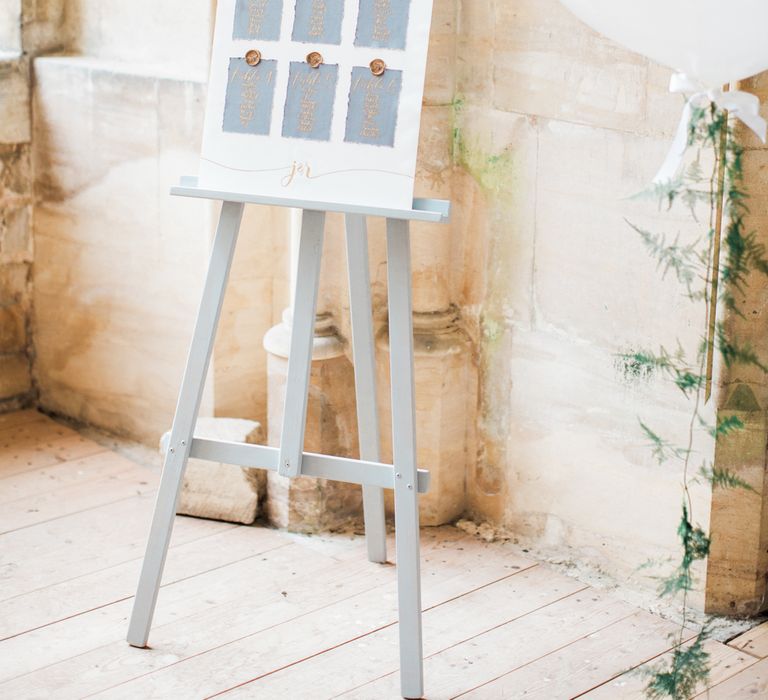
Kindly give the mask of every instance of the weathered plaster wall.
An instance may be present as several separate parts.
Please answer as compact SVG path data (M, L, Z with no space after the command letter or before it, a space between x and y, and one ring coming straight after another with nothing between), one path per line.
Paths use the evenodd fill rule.
M37 358L36 371L44 407L98 426L150 440L171 415L185 356L185 349L204 265L212 214L206 205L158 195L181 171L195 165L191 152L199 131L199 108L205 95L202 83L172 81L102 66L99 62L81 58L41 58L36 60L35 127L36 215L35 317Z
M67 55L48 56L35 60L34 129L37 264L34 301L37 357L35 365L42 407L153 444L170 424L196 312L218 209L215 204L171 198L167 192L181 175L196 173L203 119L213 4L174 2L119 3L67 0L60 28L68 40ZM286 276L287 226L284 217L267 210L247 210L202 413L264 420L266 413L266 358L261 347L262 336L274 321L273 306L282 309L282 284Z
M625 217L654 230L696 235L687 219L672 220L652 202L626 199L646 187L664 156L680 114L680 99L667 94L668 72L596 35L570 15L556 0L462 1L460 5L455 136L456 180L453 187L464 234L464 275L458 295L465 321L476 342L480 376L477 459L469 466L469 512L504 527L521 540L598 566L615 575L638 577L634 568L650 558L677 557L676 527L680 516L680 468L655 464L639 427L639 418L658 428L672 441L684 444L689 416L687 402L658 377L637 378L622 370L617 352L681 344L689 350L696 349L702 314L684 298L674 279L663 281ZM695 517L707 526L709 488L694 491Z
M693 237L702 233L685 214L666 215L651 201L628 201L648 184L665 155L680 115L680 99L668 93L669 72L593 34L553 0L486 2L440 0L435 4L417 183L419 195L454 199L456 217L450 227L413 227L413 243L419 462L433 471L434 492L422 500L422 522L434 524L463 512L506 529L520 540L654 588L657 582L635 572L644 561L678 556L677 528L681 505L680 465L657 465L638 424L641 418L677 443L686 443L690 405L659 376L636 377L616 359L619 352L680 344L696 352L702 316L671 278L661 282L656 266L624 220ZM371 273L379 332L380 400L385 459L390 458L386 318L386 262L382 229L371 225ZM320 304L333 313L342 336L349 338L343 247L337 225L331 224ZM707 527L711 490L701 485L694 490L695 518ZM710 443L696 446L711 455Z
M668 147L680 115L681 101L668 93L669 72L589 31L554 0L438 0L435 4L416 193L454 200L455 218L450 227L413 227L413 242L419 463L433 470L434 492L422 500L422 522L433 524L462 512L496 525L543 550L602 568L609 574L655 588L657 582L635 571L644 561L678 556L677 528L681 501L681 467L656 463L638 424L642 418L677 443L686 443L690 405L659 376L637 377L616 359L620 352L680 344L695 352L702 318L671 278L664 281L625 217L649 228L694 237L702 234L687 215L659 212L655 202L628 200L650 182ZM386 260L382 228L373 222L370 239L374 305L379 331L380 402L385 459L390 458L386 318ZM342 337L349 338L343 247L338 226L331 224L320 304L333 312ZM693 490L696 520L707 527L711 489L701 485ZM712 444L697 444L697 450L712 455Z

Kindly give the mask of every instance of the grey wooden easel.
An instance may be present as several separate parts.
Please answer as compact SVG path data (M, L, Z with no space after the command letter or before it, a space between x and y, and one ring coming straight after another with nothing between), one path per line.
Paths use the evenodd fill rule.
M395 503L401 678L401 691L404 698L423 697L423 669L418 494L428 491L429 472L417 469L416 456L411 273L409 221L447 223L451 204L441 200L415 200L411 211L262 197L201 189L194 178L183 178L173 195L223 201L202 298L180 392L127 638L131 646L146 648L188 458L273 470L288 478L307 476L357 484L363 486L366 535L369 560L386 562L386 534L383 489L394 489ZM194 431L245 203L303 209L285 406L280 447L276 448L195 438ZM346 224L353 348L361 460L355 460L303 452L317 298L326 212L344 212ZM369 272L366 215L387 218L389 321L391 370L393 465L381 464L375 382L375 360Z

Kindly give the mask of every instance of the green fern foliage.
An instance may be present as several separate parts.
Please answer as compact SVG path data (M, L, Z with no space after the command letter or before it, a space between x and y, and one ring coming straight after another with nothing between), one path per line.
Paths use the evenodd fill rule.
M740 489L756 493L755 489L747 482L728 470L720 469L713 467L703 467L700 473L714 488L731 489Z
M663 597L693 590L694 582L693 563L706 559L709 554L711 541L706 532L698 526L694 526L690 519L687 503L683 503L682 514L677 533L682 545L683 554L681 562L673 574L663 580L660 593Z
M679 645L673 650L671 659L668 664L663 664L653 667L650 679L646 687L646 696L652 700L661 700L668 697L674 700L688 700L708 685L710 673L709 667L710 657L704 645L709 633L703 629L690 645Z
M710 217L700 237L691 243L681 242L680 236L653 232L628 222L657 266L662 278L674 275L689 300L704 307L708 324L698 348L690 357L680 346L673 352L662 346L658 351L640 350L619 354L617 364L628 378L662 377L676 386L691 403L690 428L684 445L675 444L646 422L639 422L655 460L661 465L673 464L682 469L684 498L677 532L682 554L671 574L661 578L659 595L682 597L683 620L669 659L648 669L647 698L685 700L706 688L709 676L709 658L704 646L708 632L705 627L691 644L686 644L687 596L695 587L694 566L709 556L712 536L694 522L690 485L703 478L714 488L754 490L747 482L728 470L705 464L696 476L689 473L696 429L704 431L716 440L724 439L745 428L738 416L721 417L713 427L701 414L704 390L710 383L711 355L717 351L726 367L749 366L768 374L768 365L748 343L741 342L721 323L710 324L712 306L721 304L739 316L739 301L754 274L768 277L768 252L754 231L747 230L749 196L743 186L743 148L738 144L728 124L728 114L712 104L694 108L688 131L688 154L690 163L674 180L652 186L643 196L656 198L660 208L669 210L678 205L686 208L698 224L697 212L706 204ZM714 166L709 174L702 166L706 150L714 153ZM722 212L724 216L721 236L716 222Z

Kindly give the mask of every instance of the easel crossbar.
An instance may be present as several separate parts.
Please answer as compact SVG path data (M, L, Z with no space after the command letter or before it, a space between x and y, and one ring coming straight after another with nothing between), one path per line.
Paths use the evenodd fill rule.
M380 463L303 452L300 475L347 483L391 489L395 488L397 476L393 466ZM190 457L213 462L224 463L242 467L263 469L278 472L280 449L271 447L198 438L194 438L191 445ZM425 470L417 470L417 493L428 493L431 475Z

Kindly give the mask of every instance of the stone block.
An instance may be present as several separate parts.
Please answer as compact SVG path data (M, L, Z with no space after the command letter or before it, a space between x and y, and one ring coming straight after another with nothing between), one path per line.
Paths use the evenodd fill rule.
M276 526L299 532L337 531L362 527L362 494L360 486L306 477L287 479L274 472L268 472L267 518ZM353 370L350 361L342 354L336 352L334 356L312 362L307 423L304 447L306 451L344 457L356 457L358 453L355 403ZM269 406L269 445L279 446L288 363L287 359L271 352L268 356ZM323 343L319 342L318 352L323 353ZM270 350L276 349L271 342Z
M0 307L0 354L11 353L18 353L24 351L27 343L26 332L26 310L19 304Z
M670 145L665 138L630 135L610 130L553 121L540 124L536 195L535 264L533 289L535 310L540 324L550 324L567 334L619 351L629 348L646 348L651 337L656 345L680 343L695 356L702 330L701 309L685 296L685 289L672 273L663 278L655 260L649 254L640 236L629 226L628 221L653 233L665 233L670 241L679 236L680 245L706 238L708 215L701 210L698 224L683 205L667 212L653 197L631 199L647 187Z
M67 31L72 38L72 50L103 60L120 61L150 65L163 73L204 78L207 74L215 3L207 2L190 3L177 0L158 2L154 0L139 0L129 3L118 0L80 0L67 6Z
M646 85L647 99L647 111L641 132L653 135L666 137L670 146L676 132L683 113L683 107L680 95L669 91L670 79L674 71L670 68L649 61Z
M20 200L29 201L32 193L32 175L30 146L26 144L0 144L0 198L6 202L11 200L18 204Z
M558 0L537 0L533 1L497 3L493 68L494 105L497 109L616 129L629 132L638 130L644 125L647 105L645 87L648 68L647 60L597 34L580 22Z
M715 453L716 468L731 473L753 489L717 487L713 490L711 512L712 541L706 580L706 611L711 614L737 616L754 616L765 610L768 591L765 573L768 568L768 521L764 516L768 495L765 479L766 445L768 441L768 424L765 411L760 409L748 384L737 384L731 396L748 395L753 405L744 410L726 407L720 410L719 419L737 417L745 427L719 438Z
M32 262L31 208L28 204L16 207L6 206L4 211L0 215L0 259L4 262Z
M495 7L492 3L476 2L460 2L459 19L456 40L456 62L457 98L469 105L490 108L493 100L494 55L496 40L496 30Z
M70 32L73 28L66 22L67 16L75 11L80 3L69 0L22 0L22 13L21 38L24 52L31 55L38 55L45 52L59 51L69 47L72 37Z
M11 263L0 265L0 306L2 306L20 303L24 305L28 303L29 289L29 265L24 263Z
M457 172L454 189L456 225L461 237L454 245L453 269L463 262L463 280L455 279L452 285L456 295L461 295L472 316L480 309L495 325L502 326L510 320L523 324L530 320L533 288L537 190L536 182L539 157L539 135L536 121L520 115L468 106L463 108L457 118L457 159L461 167Z
M243 468L236 466L194 459L190 459L185 474L181 496L177 512L184 515L249 525L255 521L259 514L260 494L264 491L265 475L263 470ZM239 443L261 444L264 438L260 424L249 420L221 418L199 418L194 432L196 437ZM163 435L160 445L160 452L164 457L170 441L170 431Z
M21 0L4 0L3 10L0 14L0 53L20 54L22 50L21 35Z
M436 0L433 6L433 13L430 37L424 100L425 105L446 105L452 102L455 92L455 36L457 17L457 0Z
M20 353L0 355L0 401L2 401L26 394L32 390L32 384L29 361L25 353L21 352Z
M0 143L12 144L29 143L31 136L29 61L25 57L4 58L0 54Z
M739 83L739 89L754 94L758 96L761 104L760 113L763 118L768 118L768 70L754 76ZM757 136L749 129L742 124L736 121L734 125L740 143L747 149L765 150L765 145L761 143Z

